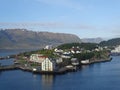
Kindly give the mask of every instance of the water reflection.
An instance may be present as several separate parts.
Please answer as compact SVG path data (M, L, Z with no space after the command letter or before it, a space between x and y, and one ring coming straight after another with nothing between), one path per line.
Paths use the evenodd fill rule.
M53 85L54 77L53 75L42 75L42 84L43 90L52 90Z

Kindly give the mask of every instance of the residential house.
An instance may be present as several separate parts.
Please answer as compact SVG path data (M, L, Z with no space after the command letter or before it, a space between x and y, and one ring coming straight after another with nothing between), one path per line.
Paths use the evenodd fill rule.
M52 45L46 45L44 49L51 50L53 48Z
M79 65L79 62L77 58L72 58L71 60L71 64L75 66Z
M62 58L66 58L67 59L71 58L71 53L69 52L64 52L61 56Z
M57 55L61 56L60 55L64 52L62 51L64 50L55 48L54 50L54 54Z
M71 49L71 53L75 54L76 53L81 53L81 51L79 47L80 46L74 47L74 45Z
M33 54L30 56L30 60L31 62L42 63L42 61L43 61L48 57L41 55L43 54Z
M55 60L54 60L50 58L46 58L41 64L41 71L54 71L56 68L56 64Z
M58 64L63 62L63 59L61 58L56 58L56 63Z

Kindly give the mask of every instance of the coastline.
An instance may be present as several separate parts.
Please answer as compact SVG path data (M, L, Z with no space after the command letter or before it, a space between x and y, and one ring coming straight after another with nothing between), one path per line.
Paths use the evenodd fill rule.
M80 64L84 65L88 65L96 63L107 62L111 61L113 59L110 57L106 59L102 59L90 60L86 62Z
M0 71L14 70L20 69L21 70L31 72L37 74L51 74L55 75L64 74L68 72L77 72L75 71L79 70L80 66L76 66L76 68L68 68L64 67L57 71L42 71L38 70L34 71L33 68L24 66L25 65L16 64L11 65L1 66L0 67ZM88 65L96 63L106 62L110 62L112 59L113 58L109 58L107 59L103 59L91 61L89 63L85 64L80 64L83 65Z
M31 68L20 65L15 65L14 63L14 65L0 66L0 71L4 71L13 70L19 70L17 69L24 71L30 72L38 74L56 74L54 75L59 74L64 74L68 72L72 72L77 71L75 69L71 69L63 68L62 70L58 71L33 71L33 69L31 69Z
M91 61L90 62L89 64L91 64L103 62L108 62L112 60L112 58L107 58L109 59L103 59Z

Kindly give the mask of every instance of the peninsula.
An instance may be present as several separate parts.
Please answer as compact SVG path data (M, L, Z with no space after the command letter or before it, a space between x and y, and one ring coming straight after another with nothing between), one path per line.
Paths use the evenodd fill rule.
M26 52L20 53L16 55L12 55L9 57L5 57L8 58L15 58L14 65L10 66L1 66L0 69L1 70L20 69L25 70L25 71L29 71L34 73L55 74L61 74L65 73L69 71L77 71L81 66L82 65L86 65L94 63L109 61L111 60L109 56L110 55L109 50L107 47L101 47L94 43L69 43L67 44L63 44L54 48L53 49L52 45L48 45L44 48L40 50Z

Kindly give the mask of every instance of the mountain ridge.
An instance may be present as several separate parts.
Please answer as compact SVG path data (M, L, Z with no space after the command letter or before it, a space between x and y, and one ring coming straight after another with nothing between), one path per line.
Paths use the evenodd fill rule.
M0 48L3 49L22 49L26 48L24 49L38 48L42 48L46 45L59 45L65 43L80 42L81 42L80 38L78 36L71 34L59 33L45 32L41 32L31 31L24 29L8 29L2 30L1 28L0 33Z

